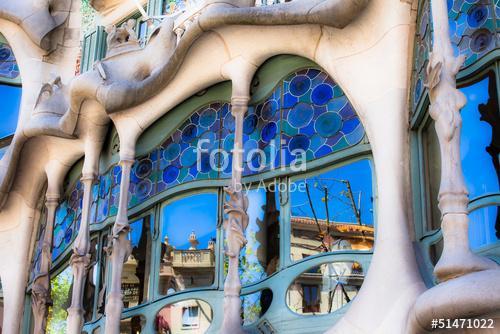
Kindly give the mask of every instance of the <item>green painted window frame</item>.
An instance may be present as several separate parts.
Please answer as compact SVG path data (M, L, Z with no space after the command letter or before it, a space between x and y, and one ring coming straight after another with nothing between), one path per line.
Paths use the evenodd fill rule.
M437 283L432 274L434 266L431 256L431 247L434 247L443 240L441 228L431 229L426 228L429 224L428 218L431 210L427 203L435 199L429 198L427 183L424 173L426 166L424 155L423 138L425 129L431 121L428 109L430 104L429 97L425 93L411 118L410 123L411 176L413 192L413 210L415 225L415 231L421 257L420 266L421 272L427 285L431 286ZM497 97L500 103L500 54L497 49L476 63L460 72L457 76L457 87L460 88L478 81L486 76L488 72L493 72L496 80ZM484 194L469 200L468 208L469 212L489 206L500 206L500 192ZM500 241L493 244L482 247L477 253L500 263Z

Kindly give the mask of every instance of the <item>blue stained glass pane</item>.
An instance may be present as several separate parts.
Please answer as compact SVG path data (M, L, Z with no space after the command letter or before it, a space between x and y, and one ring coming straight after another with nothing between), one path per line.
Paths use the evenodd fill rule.
M311 81L309 77L304 75L298 75L293 78L290 83L290 91L292 95L298 97L303 95L310 89L311 85Z
M330 85L324 84L320 84L313 89L311 98L313 103L317 105L323 105L327 103L333 96L333 89Z

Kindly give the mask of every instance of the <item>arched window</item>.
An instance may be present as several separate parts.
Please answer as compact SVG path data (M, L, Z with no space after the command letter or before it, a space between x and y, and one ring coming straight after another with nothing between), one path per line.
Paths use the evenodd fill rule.
M300 57L278 56L265 63L253 79L250 107L244 119L243 140L244 156L243 187L249 201L248 211L249 224L245 232L247 243L240 254L240 270L242 285L242 314L244 325L251 330L268 326L285 331L290 321L273 322L277 309L291 308L293 312L279 315L291 321L307 321L306 317L319 312L328 315L314 323L318 331L326 329L355 296L363 281L363 270L368 267L373 249L375 198L370 146L361 123L348 99L338 84L316 65ZM170 111L144 132L138 141L136 161L132 168L128 201L132 255L125 261L122 278L122 290L125 309L121 325L124 334L155 327L159 333L206 329L220 325L224 282L227 263L224 251L223 206L227 196L223 190L231 176L231 153L234 143L234 119L230 112L231 84L224 82L197 94ZM105 251L109 230L116 216L121 178L116 131L112 129L104 146L97 183L92 187L91 224L93 259L87 280L85 298L85 331L90 333L104 326L103 312L109 276ZM83 192L79 177L83 165L80 161L70 172L65 183L63 200L56 211L52 257L54 261L54 278L60 272L66 272L73 242L80 223ZM332 272L339 268L349 268L348 272Z

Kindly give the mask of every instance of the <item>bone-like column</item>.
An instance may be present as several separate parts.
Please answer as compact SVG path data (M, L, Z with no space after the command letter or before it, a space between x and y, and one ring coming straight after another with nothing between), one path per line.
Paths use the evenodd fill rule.
M466 98L456 87L456 75L464 61L464 57L455 57L453 51L449 35L447 7L446 0L432 0L433 38L433 48L427 68L427 84L431 104L429 110L429 114L435 122L435 127L439 142L441 157L441 181L438 199L442 217L441 224L444 242L443 252L433 272L439 281L443 281L469 273L495 267L494 263L471 252L468 237L468 193L465 183L461 165L460 146L460 134L462 123L460 111L466 103Z
M49 273L52 261L51 260L52 238L55 216L55 212L59 202L60 194L51 194L47 192L45 201L45 205L47 209L46 225L43 237L41 258L40 263L40 273L34 280L32 287L32 307L34 319L34 329L33 333L45 333L47 316L48 312L48 307L51 303L50 290L50 278Z
M247 242L244 236L244 232L248 224L248 217L247 213L248 203L248 199L242 190L241 182L243 151L243 120L248 107L249 98L245 97L241 98L233 96L231 110L232 114L235 119L235 133L232 166L232 174L231 185L224 189L229 198L224 206L224 210L227 216L224 226L227 243L228 271L224 286L224 316L221 331L222 334L232 334L243 333L241 326L241 301L240 297L241 287L241 283L239 275L239 254L241 249Z
M73 253L70 260L70 264L72 268L73 278L72 299L70 308L68 309L67 330L69 334L76 334L80 333L84 322L84 316L83 297L87 272L90 266L90 212L92 187L96 179L95 173L83 174L81 180L84 192L82 206L82 212L80 225L77 237L74 242Z
M120 334L120 322L123 305L121 288L121 284L123 265L131 253L130 241L126 238L130 228L127 211L128 201L128 194L131 170L134 160L122 158L120 162L121 168L121 174L120 193L118 210L116 220L112 230L112 237L111 244L107 251L110 257L111 267L111 284L109 292L106 299L106 305L105 310L106 314L105 329L106 334Z

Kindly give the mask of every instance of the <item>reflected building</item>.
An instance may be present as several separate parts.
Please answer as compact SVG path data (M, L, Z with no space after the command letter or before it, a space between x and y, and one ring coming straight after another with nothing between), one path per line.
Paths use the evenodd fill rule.
M202 286L209 286L213 284L215 272L215 241L211 239L205 249L198 249L199 243L194 230L189 236L190 247L187 250L177 249L169 243L169 239L166 235L162 246L162 256L159 275L160 279L159 286L159 290L160 294L165 295L191 288Z

